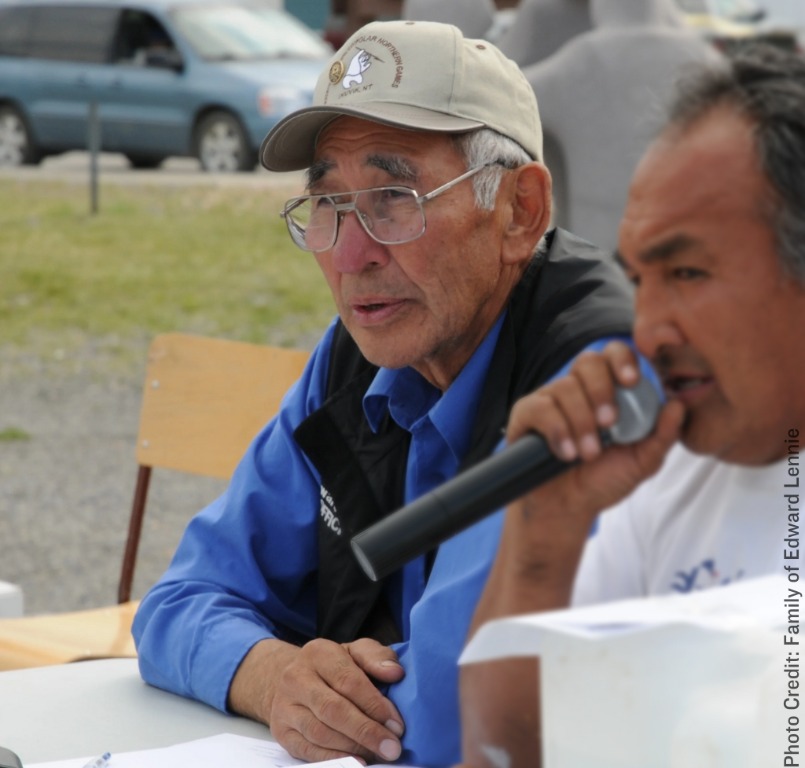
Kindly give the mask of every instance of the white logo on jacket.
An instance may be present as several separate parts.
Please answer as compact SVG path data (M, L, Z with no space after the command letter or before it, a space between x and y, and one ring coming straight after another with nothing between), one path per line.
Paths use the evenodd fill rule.
M321 485L320 492L320 516L327 527L339 536L342 534L341 524L339 520L333 498L325 488Z

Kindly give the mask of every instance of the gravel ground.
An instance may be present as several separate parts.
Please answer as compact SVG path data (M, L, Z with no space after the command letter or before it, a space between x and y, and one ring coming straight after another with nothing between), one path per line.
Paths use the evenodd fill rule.
M143 369L120 365L90 347L71 359L24 359L0 350L0 432L12 428L26 434L24 439L0 440L0 579L22 586L27 614L98 607L116 602L118 579L136 473L134 453ZM225 482L164 471L153 475L132 596L140 597L165 568L189 517L221 492Z
M115 340L76 339L70 341L70 350L37 351L0 348L0 579L23 587L26 615L105 606L116 601L119 573L136 476L134 451L148 338L122 350ZM164 570L190 516L224 491L224 481L156 470L153 475L131 597L140 598ZM194 160L170 159L160 171L131 172L125 160L116 155L100 155L103 184L236 185L255 190L282 185L292 195L302 188L301 174L199 174ZM41 166L2 170L2 176L72 182L82 191L87 182L88 158L83 152L47 159ZM312 348L315 339L310 337L292 342ZM8 430L19 430L22 439L9 439Z

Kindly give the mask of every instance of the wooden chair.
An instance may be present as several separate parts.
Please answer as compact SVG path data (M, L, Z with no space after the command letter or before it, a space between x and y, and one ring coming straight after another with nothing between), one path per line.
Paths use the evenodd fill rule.
M16 618L0 619L0 670L104 657L136 655L129 629L138 601L131 601L131 590L152 470L157 467L218 478L228 478L254 436L276 412L287 389L300 375L309 357L308 352L176 333L157 336L149 348L136 450L138 471L118 589L118 605L85 611Z

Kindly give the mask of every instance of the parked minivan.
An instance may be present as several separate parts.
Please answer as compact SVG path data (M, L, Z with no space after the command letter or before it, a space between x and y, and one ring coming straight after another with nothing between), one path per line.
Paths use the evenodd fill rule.
M102 150L124 153L135 168L155 167L169 156L196 156L205 171L253 170L259 146L269 129L284 115L311 102L315 81L332 49L315 33L269 0L0 0L0 165L32 164L51 154L88 147L89 113L97 114Z

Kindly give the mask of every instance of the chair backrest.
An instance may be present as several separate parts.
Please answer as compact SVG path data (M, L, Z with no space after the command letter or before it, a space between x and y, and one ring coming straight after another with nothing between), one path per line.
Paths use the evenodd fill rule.
M276 413L287 390L299 377L309 357L309 352L177 333L156 336L149 348L136 450L138 472L118 593L118 602L129 601L152 468L162 468L220 478L228 478L256 434Z

